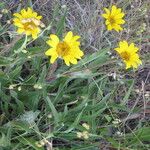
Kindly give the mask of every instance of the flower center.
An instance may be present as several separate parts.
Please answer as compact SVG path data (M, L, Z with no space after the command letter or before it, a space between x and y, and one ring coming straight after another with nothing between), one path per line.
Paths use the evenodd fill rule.
M56 49L57 53L59 56L59 57L63 57L63 56L67 55L70 49L69 45L65 42L59 42Z
M25 18L27 19L23 19L22 22L24 26L24 29L27 30L33 30L38 26L40 25L40 21L34 18Z
M130 58L130 54L129 53L125 51L126 52L123 52L119 55L123 58L121 59L128 61Z
M109 19L110 24L115 24L115 22L116 22L114 17L112 16L110 16Z

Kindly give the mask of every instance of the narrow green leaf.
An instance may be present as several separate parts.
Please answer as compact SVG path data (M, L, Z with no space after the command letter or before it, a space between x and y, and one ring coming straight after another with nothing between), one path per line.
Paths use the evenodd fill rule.
M48 105L51 110L55 120L56 124L58 124L59 120L59 115L55 107L48 96L46 97L46 101Z
M123 105L127 102L129 98L133 88L134 84L134 79L131 83L131 85L127 92L126 93L123 99L122 104Z

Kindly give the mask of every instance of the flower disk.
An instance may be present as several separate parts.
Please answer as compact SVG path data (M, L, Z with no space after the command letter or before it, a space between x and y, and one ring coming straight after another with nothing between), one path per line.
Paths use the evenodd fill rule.
M131 68L131 67L136 68L141 64L142 64L142 63L140 59L138 53L137 55L138 47L134 46L134 43L130 43L132 44L128 45L127 41L121 41L120 43L119 41L119 46L120 47L116 48L115 49L123 60L126 65L126 69Z
M82 51L81 52L79 45L80 47L80 42L77 40L81 37L79 36L73 36L73 34L70 30L70 33L69 31L65 37L64 37L63 41L60 41L58 37L56 35L52 34L51 33L50 38L47 42L48 45L52 47L46 51L45 55L50 56L51 56L50 63L54 63L54 62L58 57L63 59L64 60L66 65L69 66L70 66L70 63L75 64L77 64L77 59L82 59L80 58L84 55Z
M112 10L110 10L106 8L104 8L104 9L106 13L101 15L106 19L105 23L107 27L108 30L113 30L113 29L117 31L118 32L124 29L119 25L126 23L125 22L122 18L123 18L125 14L122 12L121 13L121 8L117 8L114 4L111 9Z
M17 33L18 32L20 34L24 33L24 34L28 35L32 35L32 38L35 39L36 39L38 35L40 32L40 26L41 28L44 27L44 24L40 21L42 17L43 16L38 16L36 12L35 12L30 8L26 9L28 10L22 9L20 13L16 13L12 14L16 17L13 20L13 24L18 27Z

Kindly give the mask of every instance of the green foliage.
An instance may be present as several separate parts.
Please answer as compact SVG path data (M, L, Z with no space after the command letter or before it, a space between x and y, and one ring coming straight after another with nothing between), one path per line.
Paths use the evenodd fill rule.
M61 60L58 60L57 64L50 64L44 53L47 48L45 41L47 39L52 27L53 27L57 35L61 37L63 36L66 30L68 30L66 20L69 10L66 8L60 8L58 3L52 14L53 18L36 41L32 41L29 37L22 36L15 42L16 37L12 31L13 37L9 37L6 33L8 29L0 22L0 35L2 35L0 48L1 52L0 61L0 150L16 150L23 149L44 150L44 146L36 144L44 139L49 141L43 145L50 147L51 143L55 150L94 150L103 149L101 146L105 143L111 149L138 149L142 150L149 149L150 129L147 121L138 120L130 118L131 115L142 113L140 108L133 105L132 109L127 105L129 101L135 100L138 101L137 95L134 90L136 81L134 77L134 72L128 69L127 73L123 71L116 58L111 58L109 52L113 49L108 46L106 41L99 46L98 51L86 54L82 60L80 60L78 64L70 67L65 66ZM82 132L86 130L81 124L86 123L90 126L88 139L81 139L77 137L77 132ZM5 2L0 2L0 9L6 6ZM11 44L7 47L3 46L6 41ZM86 52L86 45L82 45L82 49ZM33 5L33 1L28 1L29 5ZM126 74L133 74L127 78L126 79ZM146 58L145 63L150 58L142 56ZM134 122L134 125L130 124L130 120ZM113 40L109 42L114 46ZM119 119L119 123L114 122ZM103 44L107 46L103 48ZM109 38L112 38L111 33ZM114 76L116 72L117 77ZM108 33L106 32L104 36ZM82 38L82 33L80 33Z

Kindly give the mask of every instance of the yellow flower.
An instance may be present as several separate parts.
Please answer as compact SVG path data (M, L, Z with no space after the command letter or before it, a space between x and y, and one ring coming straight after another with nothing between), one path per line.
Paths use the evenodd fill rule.
M141 64L143 63L141 61L138 54L137 53L139 49L139 48L134 45L134 43L130 43L132 44L128 45L127 41L121 41L120 43L119 41L119 46L120 47L116 48L115 49L123 60L126 65L126 69L131 68L131 67L136 68Z
M18 32L20 34L24 33L24 34L28 35L32 35L33 40L34 39L38 38L37 37L40 32L40 28L45 26L44 25L41 21L40 21L42 17L43 16L38 16L38 14L32 10L32 9L28 7L27 10L23 9L22 9L20 13L14 13L13 15L15 16L13 20L13 24L18 27L17 33Z
M70 30L70 33L69 31L61 42L60 40L56 35L52 34L51 33L50 38L47 42L47 44L51 46L51 48L46 51L44 55L51 56L50 63L54 63L54 62L58 57L64 59L66 65L69 66L70 66L70 63L75 64L77 64L77 59L82 59L80 58L84 55L82 51L81 52L79 45L80 47L80 42L77 40L81 37L79 36L73 36L73 34Z
M118 32L124 29L119 25L126 23L125 22L122 18L123 18L125 14L122 12L121 13L121 8L117 8L114 4L111 9L112 10L110 10L106 8L104 8L104 9L106 13L101 15L106 19L105 23L107 27L108 30L113 30L113 29L117 31Z

